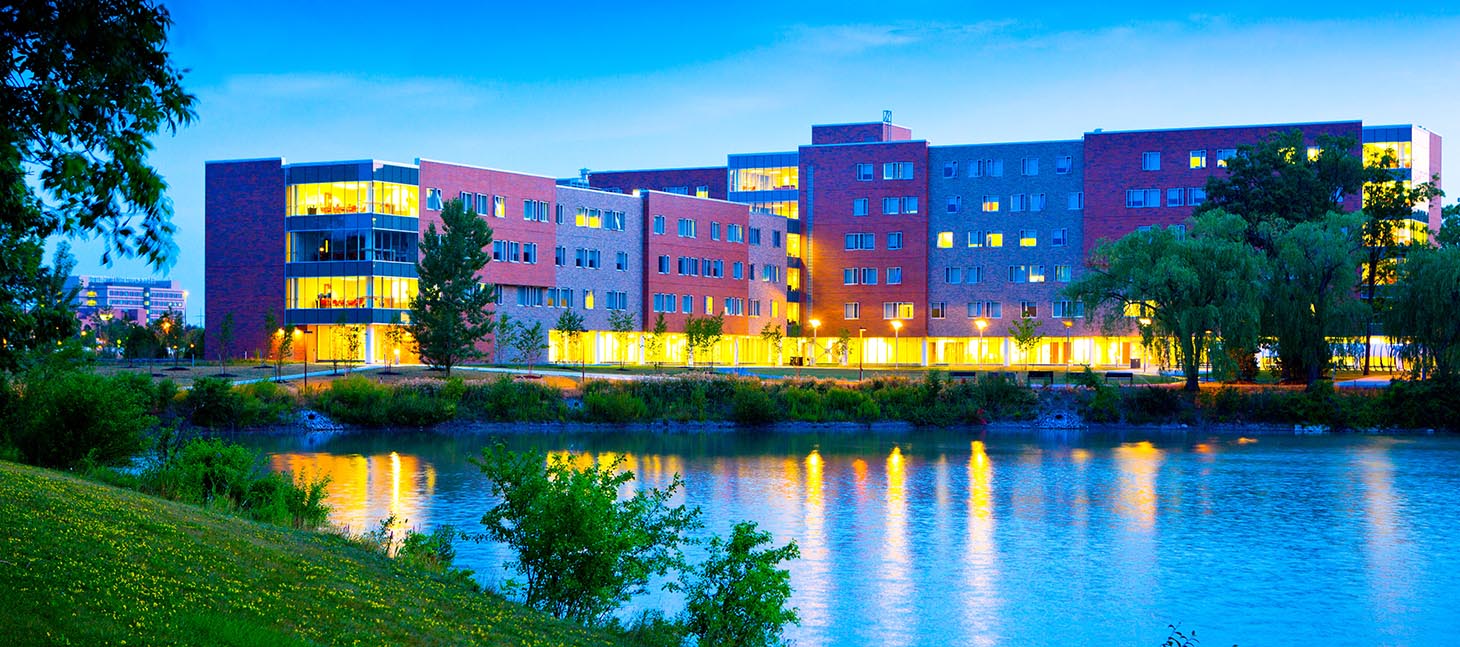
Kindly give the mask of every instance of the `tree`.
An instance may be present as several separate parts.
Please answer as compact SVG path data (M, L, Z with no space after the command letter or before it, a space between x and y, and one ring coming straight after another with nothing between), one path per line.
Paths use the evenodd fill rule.
M563 338L564 346L564 354L568 355L568 349L574 346L578 347L580 359L580 380L586 380L586 358L584 354L584 350L581 346L582 337L585 332L584 317L570 308L561 313L555 328Z
M1412 252L1399 270L1399 277L1384 314L1384 324L1387 333L1402 343L1402 353L1411 363L1411 369L1418 378L1429 377L1452 381L1460 377L1460 306L1460 247L1450 246L1437 249L1419 249Z
M517 360L526 365L528 375L532 375L532 366L540 357L542 351L548 348L548 341L544 328L540 322L535 322L530 326L519 324L511 339L512 346L517 356Z
M614 310L609 313L608 323L610 332L614 335L618 351L621 366L625 360L624 352L627 347L629 336L635 329L635 318L633 313L627 310Z
M282 330L280 323L272 308L264 312L263 324L265 331L264 339L268 348L259 350L261 356L272 356L274 352L274 347L276 342L278 331Z
M786 607L792 593L789 572L778 567L781 562L799 558L799 549L794 540L779 548L759 548L772 542L770 533L759 531L753 522L742 522L735 525L728 540L715 537L711 539L707 558L695 577L686 587L686 625L690 633L696 636L698 647L768 647L782 645L781 630L788 623L800 624L797 609Z
M101 260L139 255L156 268L167 267L173 255L171 211L161 176L147 163L151 136L165 128L174 131L192 120L194 99L180 85L181 75L164 51L170 19L166 10L147 0L101 0L94 2L19 0L0 10L0 36L6 73L0 100L0 230L0 339L0 370L14 370L20 352L55 345L44 328L51 321L36 314L43 274L43 241L54 234L101 237L108 245Z
M1264 269L1263 256L1245 242L1246 223L1241 217L1216 210L1194 218L1189 236L1175 226L1134 232L1115 241L1102 244L1092 253L1089 272L1066 291L1070 296L1083 302L1092 318L1100 317L1106 330L1129 327L1131 317L1148 318L1152 324L1139 326L1145 344L1149 347L1157 336L1172 340L1176 358L1186 379L1185 390L1197 391L1201 360L1219 339L1222 347L1255 348L1259 315L1260 287Z
M517 331L521 327L520 323L513 319L506 313L501 313L498 318L496 329L493 334L493 347L494 363L502 363L502 349L512 349Z
M1328 336L1351 334L1365 321L1367 306L1355 298L1362 242L1360 234L1363 222L1361 215L1335 213L1320 221L1302 223L1282 232L1268 234L1274 245L1274 255L1267 283L1266 328L1276 334L1278 357L1285 379L1313 384L1325 372L1332 357Z
M656 368L662 360L661 354L664 348L665 339L667 335L668 327L666 319L663 313L659 313L656 318L651 332L647 337L645 341L646 354L654 360Z
M385 328L384 334L391 346L390 356L398 365L400 350L403 346L409 348L413 341L410 335L410 329L403 313L397 313L394 321Z
M216 337L219 347L220 372L222 369L229 357L229 351L233 336L234 318L232 313L227 313L219 323L217 328Z
M359 361L363 343L364 327L360 325L348 325L343 327L345 335L345 341L347 357L346 373L349 374L351 363Z
M482 458L473 461L490 481L492 496L500 501L481 518L488 538L509 546L515 553L514 569L524 578L522 588L526 605L555 616L585 624L601 623L634 595L647 591L650 578L685 569L681 547L686 533L701 527L698 510L668 503L684 485L677 474L666 489L638 488L632 496L620 500L618 492L635 479L633 472L622 469L624 458L619 456L609 463L577 468L568 456L554 455L550 458L538 451L514 452L499 444L483 450Z
M697 350L712 351L714 347L723 337L723 315L718 315L701 317L690 316L686 317L685 330L686 340L689 351L691 364L693 363ZM712 352L709 359L712 367L714 362Z
M477 215L459 199L451 199L441 211L443 228L439 234L433 222L420 240L421 258L417 264L418 280L418 295L411 303L411 330L421 360L435 368L443 369L449 378L453 366L481 355L476 344L492 332L495 324L489 308L495 299L496 286L478 283L477 276L491 259L492 232L485 219Z
M1411 186L1409 181L1397 177L1388 170L1398 166L1392 152L1386 152L1370 169L1370 180L1364 188L1364 206L1363 241L1365 253L1363 272L1365 295L1370 310L1365 332L1363 374L1369 374L1374 320L1382 309L1377 301L1376 286L1381 283L1392 283L1394 279L1394 261L1403 254L1396 233L1408 222L1414 222L1415 207L1445 194L1436 186L1438 176L1430 181Z
M1443 219L1441 228L1435 235L1434 240L1439 247L1453 247L1460 246L1460 203L1445 206L1442 211Z
M1021 317L1010 325L1009 332L1016 346L1025 357L1025 364L1029 363L1028 355L1037 348L1043 337L1038 330L1043 323L1030 317L1025 313L1021 312Z
M780 325L770 322L766 322L760 332L760 336L767 344L768 351L771 355L773 364L779 365L780 361L784 336L781 329Z
M841 363L845 363L847 361L851 344L851 334L849 328L842 328L833 347Z

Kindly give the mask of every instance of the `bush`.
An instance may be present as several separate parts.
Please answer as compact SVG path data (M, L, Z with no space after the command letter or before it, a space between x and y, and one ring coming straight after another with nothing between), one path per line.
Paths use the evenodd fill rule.
M1191 417L1192 407L1180 391L1171 388L1151 387L1125 389L1123 401L1126 422L1134 424L1165 423L1181 421Z
M630 393L599 389L586 391L583 398L585 420L593 422L627 423L647 417L648 409L644 402Z
M194 425L211 428L224 427L235 427L239 425L241 412L243 408L243 398L235 391L230 381L221 378L211 377L199 377L185 396L185 408L189 413L189 418Z
M323 502L326 480L298 480L266 469L259 454L243 446L216 439L194 439L184 444L174 453L143 471L138 480L140 490L168 499L223 511L238 513L257 521L298 528L315 528L327 521L328 509Z
M799 550L794 541L781 548L759 548L771 542L771 533L759 531L753 522L742 522L735 525L728 541L717 537L711 539L707 559L686 587L686 626L700 647L768 647L781 645L781 631L787 623L800 623L796 610L785 608L791 596L790 573L778 567L781 562L799 558Z
M737 381L734 386L734 393L731 404L730 420L743 425L764 425L775 421L777 417L777 407L772 399L759 382L748 381Z
M155 400L150 380L141 382L125 375L103 377L88 372L47 370L34 372L25 376L23 389L18 396L13 395L6 426L10 431L10 442L24 462L49 467L71 467L84 461L101 465L119 463L139 452L143 446L143 432L157 424L157 418L149 413Z
M319 391L314 397L314 406L336 421L367 427L400 426L425 427L456 418L459 403L467 390L459 378L451 378L445 381L425 380L405 382L392 386L378 384L363 376L355 375L336 380L326 389Z
M510 422L545 422L566 419L566 407L560 390L534 381L520 381L504 376L495 380L474 382L465 386L459 404L462 415L471 419Z

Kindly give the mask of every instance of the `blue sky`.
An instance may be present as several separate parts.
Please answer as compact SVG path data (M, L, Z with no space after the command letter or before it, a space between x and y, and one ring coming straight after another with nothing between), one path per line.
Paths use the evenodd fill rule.
M410 162L420 156L555 176L573 176L579 170L724 164L726 153L789 150L809 140L809 124L878 120L883 109L932 144L1077 138L1090 130L1361 119L1370 124L1415 123L1460 141L1460 8L1390 3L1305 2L1147 3L1039 3L995 9L971 2L888 3L559 3L248 2L169 2L175 21L170 48L198 102L199 121L175 137L160 137L152 160L171 183L180 252L170 274L191 291L191 321L201 321L203 290L203 164L205 160L281 156L290 161L374 158ZM95 243L80 243L77 248L80 272L142 276L150 271L135 261L102 268Z

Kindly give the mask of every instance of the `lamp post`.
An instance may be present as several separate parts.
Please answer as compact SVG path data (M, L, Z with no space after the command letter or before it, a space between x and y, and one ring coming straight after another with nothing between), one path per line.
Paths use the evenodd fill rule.
M894 330L895 338L893 353L894 367L895 369L900 368L899 355L900 330L902 326L902 321L898 319L894 319L891 323Z
M979 340L977 352L978 354L976 365L981 368L984 351L984 332L988 325L988 321L981 318L974 321L974 324L978 331L979 335Z
M859 327L858 333L859 347L859 382L864 380L864 373L865 351L864 339L865 327Z
M821 324L821 320L813 318L809 322L813 330L813 346L811 356L813 367L816 363L816 361L819 354L818 337L819 327Z
M303 390L308 391L308 362L309 352L308 345L306 342L303 349ZM302 335L313 335L314 331L301 327L294 330L295 337L302 337Z
M1062 323L1066 330L1066 345L1064 350L1065 370L1065 380L1067 385L1069 381L1069 374L1072 361L1071 360L1072 353L1071 332L1074 323L1068 319L1063 319Z

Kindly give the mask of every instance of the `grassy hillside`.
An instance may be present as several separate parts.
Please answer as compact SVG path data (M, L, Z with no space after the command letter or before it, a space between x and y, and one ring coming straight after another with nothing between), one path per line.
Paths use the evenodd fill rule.
M341 538L268 526L81 480L57 472L0 462L0 603L10 644L112 645L131 644L287 645L435 645L458 644L511 645L609 645L613 639L485 595L471 592L358 547Z

